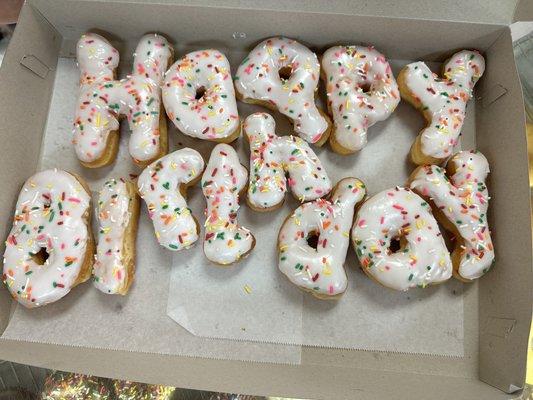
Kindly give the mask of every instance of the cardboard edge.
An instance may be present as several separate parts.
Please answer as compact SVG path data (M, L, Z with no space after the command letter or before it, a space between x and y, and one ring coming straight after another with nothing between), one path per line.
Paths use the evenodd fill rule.
M3 156L0 160L0 167L3 172L0 177L0 184L5 189L0 192L0 203L10 207L11 214L17 200L19 190L25 180L36 170L42 145L42 138L48 114L55 75L54 71L57 64L57 59L62 41L60 35L46 19L29 3L25 3L21 11L18 23L5 55L0 72L0 107L10 118L3 121L0 127L0 140L4 143ZM0 292L0 309L7 309L11 312L0 313L0 334L4 331L11 317L14 307L8 291L3 288ZM0 245L0 253L4 254L5 246L4 240L11 227L11 218L0 220L0 234L2 238ZM37 64L26 64L24 60L38 60ZM39 69L34 72L32 65ZM42 73L47 69L49 73ZM3 260L0 264L3 269ZM16 92L17 96L12 95Z

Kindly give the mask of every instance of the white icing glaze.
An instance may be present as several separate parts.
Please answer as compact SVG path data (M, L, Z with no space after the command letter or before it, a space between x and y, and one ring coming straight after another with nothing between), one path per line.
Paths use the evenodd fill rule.
M132 199L124 180L114 178L105 182L99 193L96 214L99 225L97 250L93 267L93 279L95 287L105 293L112 294L118 293L127 286L128 269L124 262L124 247L125 232L132 217L130 210Z
M89 232L86 221L90 205L90 196L74 176L62 170L45 170L34 175L25 182L18 197L13 225L7 239L4 257L3 279L12 295L20 303L28 308L40 306L59 300L68 293L78 278L86 256L92 258L92 254L86 255ZM49 255L42 266L32 256L44 248Z
M281 37L274 37L266 40L257 45L242 62L238 69L235 79L235 87L245 100L249 99L267 102L293 121L295 132L307 142L316 143L328 129L328 122L320 113L315 104L314 98L319 79L320 67L317 56L311 50L294 40ZM292 72L289 80L282 80L279 75L279 70L288 67Z
M164 37L154 34L145 35L140 40L134 55L134 66L132 75L120 81L114 80L115 71L119 63L119 53L105 38L93 33L87 33L80 38L77 47L77 59L81 73L80 82L80 90L74 125L74 141L77 157L84 162L92 162L99 159L105 151L109 133L119 129L119 115L126 115L132 132L129 143L130 154L136 161L145 162L151 160L160 153L159 127L161 100L161 83L172 53L171 47Z
M432 165L424 166L417 169L411 178L411 188L423 196L431 199L435 205L453 225L464 241L463 245L457 249L459 264L454 266L461 278L469 280L477 279L491 268L494 258L494 251L487 219L489 196L485 181L489 171L489 164L485 157L479 152L462 151L452 157L448 162L448 168L453 171L448 181L445 169ZM457 260L453 257L454 265Z
M352 225L355 206L364 198L366 192L364 184L356 178L344 178L336 186L330 201L322 199L303 204L292 213L285 221L280 231L278 239L279 251L279 269L284 274L296 285L320 297L335 296L343 293L347 286L347 280L344 264L349 244L349 233ZM310 233L316 233L318 237L316 249L308 244L307 239Z
M232 135L240 126L234 88L231 76L230 65L225 55L217 50L208 49L189 53L172 65L166 73L162 92L163 100L168 117L184 134L201 139L219 141ZM202 88L206 91L200 99L196 99L197 90Z
M195 150L188 148L183 148L161 158L145 168L139 177L137 183L140 196L146 202L150 217L153 221L156 238L161 245L170 250L177 251L191 247L198 240L198 226L188 207L182 192L186 186L191 184L200 177L204 168L204 162L202 156Z
M326 195L331 189L331 183L320 161L308 144L298 137L290 136L278 137L275 133L275 122L272 116L266 113L254 113L246 118L244 125L244 130L250 144L250 174L248 192L248 200L253 207L266 209L274 207L283 201L287 188L287 184L295 196L303 202L317 199ZM289 177L285 178L287 172Z
M329 109L333 116L335 127L334 134L337 142L343 147L353 152L360 150L367 143L367 129L377 122L387 119L396 108L400 101L400 97L397 84L389 64L383 55L372 47L354 46L336 46L327 50L322 57L322 67L325 73Z
M430 120L427 127L421 133L421 150L426 155L438 159L444 159L451 156L454 147L457 143L464 122L466 105L473 94L473 87L484 72L485 66L484 58L476 51L463 50L453 55L444 66L444 79L438 79L423 62L418 62L407 65L402 73L405 79L405 84L418 104L417 106Z
M419 196L408 189L398 187L383 191L375 195L363 204L358 213L357 218L352 229L352 242L362 267L365 272L384 285L397 290L407 290L415 286L422 287L428 285L442 282L450 278L452 274L452 265L450 256L436 221L431 212L430 206ZM399 251L392 253L388 250L392 240L399 237L407 242Z
M226 144L219 144L213 149L207 166L202 178L202 190L207 201L205 231L204 251L207 258L212 262L223 265L234 263L253 248L255 241L249 230L237 224L237 212L239 208L239 193L246 187L248 175L246 168L240 164L238 156L234 149Z

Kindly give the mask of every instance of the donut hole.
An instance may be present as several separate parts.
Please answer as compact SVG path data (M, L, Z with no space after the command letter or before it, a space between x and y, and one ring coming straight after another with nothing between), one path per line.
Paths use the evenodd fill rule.
M292 74L292 67L290 66L284 66L278 70L279 77L282 81L286 81L290 79Z
M203 98L206 92L206 88L203 86L201 86L196 89L195 98L197 100L199 100Z
M308 246L316 250L318 246L319 234L317 231L313 231L309 232L306 239Z
M363 93L367 93L371 92L372 87L371 83L367 82L364 83L360 84L359 83L358 87Z
M45 247L41 247L38 252L32 254L31 256L34 262L39 265L44 265L48 259L49 258L49 254Z
M391 239L388 248L388 254L394 254L400 252L404 250L407 244L407 240L406 240L405 236L396 236Z

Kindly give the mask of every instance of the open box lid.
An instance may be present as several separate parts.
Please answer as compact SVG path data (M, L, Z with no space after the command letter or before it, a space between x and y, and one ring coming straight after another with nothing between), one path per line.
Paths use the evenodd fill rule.
M369 1L365 0L337 0L326 2L322 0L295 0L291 1L281 0L185 0L154 0L150 3L165 4L190 5L212 7L229 7L239 9L270 10L279 10L354 15L363 15L385 17L450 21L508 25L516 21L533 20L533 2L529 0L418 0L404 1L400 4L394 0ZM142 3L144 0L129 0L130 3ZM121 0L105 0L109 2L118 2Z
M451 391L473 398L503 398L504 394L471 377L477 375L477 370L471 371L468 378L440 375L432 369L418 373L409 372L413 360L406 358L396 364L406 366L405 370L371 369L372 358L394 362L402 356L392 354L358 353L358 360L341 350L319 349L305 349L303 366L275 365L172 356L0 340L0 356L11 360L109 376L215 390L280 394L304 397L332 397L323 383L323 376L332 377L345 398L348 391L361 393L361 398L368 398L370 393L376 398L399 397L399 393L410 393L413 398L424 398L430 393L440 393L436 398L448 398ZM31 0L23 9L19 27L16 31L0 72L0 114L3 118L0 137L4 137L1 166L3 170L2 182L11 182L0 193L0 204L12 209L20 183L35 171L40 137L47 114L54 78L54 68L63 39L53 26L69 13L77 14L76 4L94 3L94 7L85 7L85 12L95 11L101 1L70 1L68 12L63 1ZM486 120L479 122L503 134L524 130L519 83L512 62L512 48L507 26L512 20L517 1L483 0L471 2L457 11L457 1L418 1L397 11L390 0L388 7L357 1L339 1L326 12L318 0L282 3L278 0L268 2L227 0L195 0L194 5L249 10L255 6L265 10L308 10L305 21L315 21L311 14L335 14L354 15L353 22L362 21L360 14L387 16L392 30L406 28L409 23L389 17L442 19L435 10L445 13L446 7L456 6L448 18L464 21L468 15L479 24L454 34L454 40L475 30L487 34L492 47L502 58L489 63L487 73L493 83L480 88L480 93L495 99L483 102L492 109ZM515 324L510 304L493 305L491 315L480 315L481 325L486 334L482 342L481 376L483 380L508 392L518 388L521 383L514 380L523 372L525 357L523 327ZM490 303L509 294L509 302L527 291L532 276L514 276L512 281L493 274L483 285L480 300ZM523 155L510 153L526 142L516 134L512 143L498 141L496 136L482 151L489 147L501 150L511 162L523 165ZM0 289L0 332L8 324L10 300L7 291ZM527 312L531 315L530 296L523 296L514 306L517 320L523 323ZM527 171L524 167L515 181L521 200L528 198ZM183 20L194 19L194 7L185 1L159 0L161 4L185 4L181 9ZM322 361L340 354L354 364L347 368L332 365L320 366ZM516 220L529 221L530 209L510 210ZM531 266L531 254L524 254L517 267L522 271ZM426 33L438 23L427 21L419 25ZM116 20L116 30L122 31L131 22ZM507 95L493 91L496 82L507 90ZM7 232L9 221L1 219L0 232ZM118 0L108 0L106 4L115 3L115 15L120 15ZM204 13L213 18L224 13L216 10ZM368 28L371 22L364 18L360 29ZM512 183L498 178L494 184L507 185ZM437 8L428 8L427 3L438 4ZM154 15L145 17L149 23L155 19ZM170 15L160 30L168 27ZM479 362L475 359L471 364L476 368ZM513 231L501 233L512 237ZM32 110L26 110L28 104L32 105ZM142 2L129 0L128 4ZM276 22L269 29L276 29ZM72 32L80 27L72 26ZM424 47L420 52L428 54Z

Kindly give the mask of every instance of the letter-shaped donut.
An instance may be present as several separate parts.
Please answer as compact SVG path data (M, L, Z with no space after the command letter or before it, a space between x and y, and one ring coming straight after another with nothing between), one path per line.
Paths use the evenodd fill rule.
M455 234L455 246L452 256L455 277L463 281L468 282L478 278L485 274L491 267L495 258L487 217L489 195L485 181L489 171L489 163L481 153L472 151L461 151L452 157L447 164L447 170L434 165L421 166L414 171L410 178L411 188L425 198L437 208L435 214L445 228Z
M411 159L416 165L433 164L439 164L452 155L453 148L457 143L465 118L466 104L473 94L474 85L483 74L485 69L485 62L483 57L476 51L463 50L455 54L444 64L443 71L444 79L440 79L422 62L413 63L404 67L398 77L398 81L401 97L422 112L427 121L427 126L420 133L411 147Z
M93 280L95 287L104 293L125 295L132 283L135 271L135 246L140 204L135 184L130 181L112 178L105 182L99 193L96 213L98 224L98 241L93 270Z
M392 289L404 291L414 287L423 287L448 280L452 274L452 265L450 256L436 221L427 202L415 193L405 188L398 187L378 193L364 203L360 208L352 230L352 242L364 272L378 282ZM393 243L399 241L399 249L394 248Z
M266 113L256 113L247 117L244 123L244 129L250 145L250 174L247 201L251 208L257 211L269 211L280 206L283 202L288 185L295 197L302 202L314 200L328 194L332 188L331 183L320 161L308 144L298 137L290 136L278 137L275 133L275 122L272 116ZM285 178L287 172L289 177Z
M209 260L220 265L227 265L238 261L249 253L255 247L255 239L249 230L237 224L237 212L239 208L239 193L245 189L248 177L247 169L240 164L238 156L234 149L226 144L219 144L213 149L207 166L202 178L202 189L207 203L205 229L204 252Z
M149 34L142 37L137 46L134 56L133 73L127 79L115 80L116 70L119 63L119 53L105 38L93 33L87 33L80 38L77 45L77 59L81 73L80 80L80 89L74 124L74 143L77 156L85 167L96 168L110 164L115 159L119 141L119 116L126 116L132 133L129 142L129 151L135 162L141 165L146 165L167 153L167 133L166 120L162 108L160 87L168 64L172 62L172 49L164 37L154 34Z
M150 217L153 221L156 238L161 246L173 251L179 251L190 247L198 240L199 227L198 223L188 207L185 198L187 187L193 186L201 177L204 167L203 157L195 150L188 148L183 148L167 155L148 166L138 178L137 186L140 196L146 203Z
M364 198L366 192L364 184L360 180L353 178L343 178L335 187L330 200L320 199L300 205L285 221L279 231L278 242L279 258L278 265L280 270L294 284L318 298L333 299L340 297L347 288L347 277L344 268L344 264L349 246L349 233L352 226L355 206ZM316 248L308 243L311 237L316 238Z
M326 84L328 100L328 110L333 117L334 129L330 138L330 143L334 151L340 154L349 154L360 150L367 144L367 130L373 125L388 118L396 108L400 101L398 87L390 66L384 55L371 47L355 46L336 46L327 50L322 57L323 78Z
M166 73L162 92L163 100L168 117L182 133L193 137L218 142L228 143L236 139L240 133L240 126L233 82L231 76L230 65L225 55L216 50L209 49L192 52L186 55L180 60L173 64Z
M57 301L70 292L71 288L90 278L93 261L94 243L90 226L90 195L85 183L69 173L61 170L45 170L34 175L25 182L18 197L13 225L6 241L2 279L6 284L13 297L21 304L29 308L37 307Z
M273 110L277 110L288 117L293 123L295 132L306 141L321 146L328 138L331 128L331 123L327 115L317 108L315 101L315 94L317 90L320 73L320 65L316 54L306 47L294 40L281 37L267 39L256 46L242 62L238 69L235 79L235 85L237 93L244 102L263 105Z

